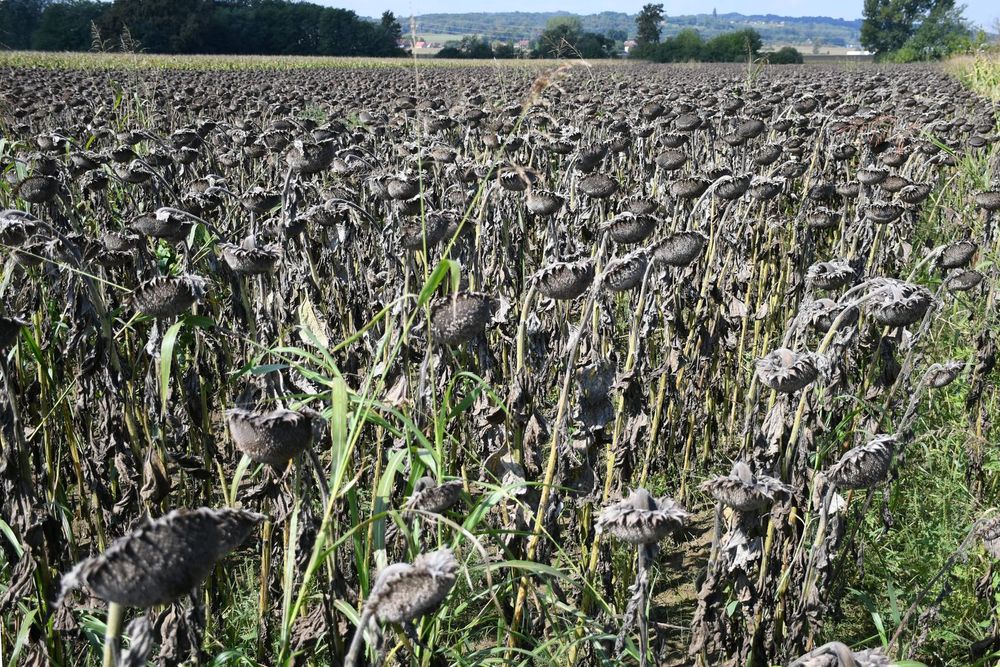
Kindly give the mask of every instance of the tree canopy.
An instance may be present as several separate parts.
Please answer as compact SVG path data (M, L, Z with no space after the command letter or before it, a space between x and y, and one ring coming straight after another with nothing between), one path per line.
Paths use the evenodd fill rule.
M352 11L290 0L115 0L111 3L88 0L3 0L0 4L0 46L17 49L60 50L86 50L94 44L92 27L103 39L103 45L119 44L121 34L128 34L138 49L154 53L214 53L288 55L342 55L399 56L405 53L398 45L403 31L392 12L384 12L379 21L363 19Z
M721 34L705 41L699 32L693 29L686 29L674 36L665 39L659 43L638 46L630 53L630 57L658 62L742 62L758 57L762 46L761 36L753 28Z
M782 64L801 64L805 61L802 55L795 47L786 46L772 53L766 54L769 64L781 65Z
M661 34L661 23L663 19L663 4L648 4L644 5L635 20L637 31L637 36L636 40L639 45L650 44L659 42Z
M477 36L465 36L456 44L449 44L439 51L434 57L439 58L478 59L512 59L518 56L513 44L505 43L492 44L484 38Z
M968 47L971 42L972 31L962 15L962 7L957 7L954 0L864 0L864 20L861 30L861 43L867 49L875 53L881 59L889 58L905 61L943 57Z
M614 40L604 35L583 30L582 23L578 17L557 17L549 20L545 30L539 38L535 49L532 53L533 57L546 58L578 57L587 58L605 58L613 55Z

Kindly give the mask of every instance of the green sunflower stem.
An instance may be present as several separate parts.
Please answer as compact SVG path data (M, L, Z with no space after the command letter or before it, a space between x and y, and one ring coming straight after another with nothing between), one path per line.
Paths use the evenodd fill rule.
M118 603L110 602L106 625L102 667L114 667L117 661L119 650L118 644L121 631L122 622L124 611L124 606Z

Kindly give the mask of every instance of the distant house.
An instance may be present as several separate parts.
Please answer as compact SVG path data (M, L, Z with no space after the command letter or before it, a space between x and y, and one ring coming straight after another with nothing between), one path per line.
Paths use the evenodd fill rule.
M530 49L530 41L526 39L523 39L518 41L516 45L519 49L526 50Z
M627 53L638 44L635 40L625 40L624 43L624 49L626 53Z

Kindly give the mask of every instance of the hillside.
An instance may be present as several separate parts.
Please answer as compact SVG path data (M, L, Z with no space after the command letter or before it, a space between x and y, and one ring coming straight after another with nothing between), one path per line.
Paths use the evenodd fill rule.
M757 30L766 44L803 44L819 38L825 44L840 46L856 45L859 41L861 20L848 20L825 17L790 17L771 15L745 15L737 13L715 14L714 13L665 17L662 35L669 36L688 28L695 28L706 37L729 31L750 28ZM543 31L547 21L554 17L575 15L569 12L499 12L495 13L427 14L416 17L417 35L452 35L457 37L474 34L497 40L533 39ZM633 37L635 32L635 15L619 12L603 12L598 14L578 15L585 30Z

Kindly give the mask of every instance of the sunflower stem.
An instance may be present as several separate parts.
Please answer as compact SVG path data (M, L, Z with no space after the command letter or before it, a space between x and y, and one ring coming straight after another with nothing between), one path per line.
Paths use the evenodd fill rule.
M114 667L117 661L119 650L118 641L120 636L124 607L120 603L110 602L105 632L105 638L102 667Z

